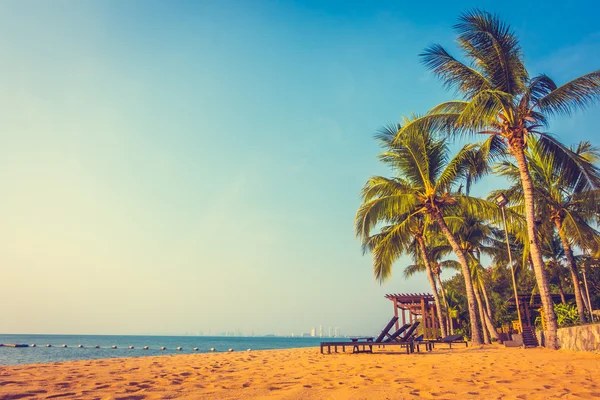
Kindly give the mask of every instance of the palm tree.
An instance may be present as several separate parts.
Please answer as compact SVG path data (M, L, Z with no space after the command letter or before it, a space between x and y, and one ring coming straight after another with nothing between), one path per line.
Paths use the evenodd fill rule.
M531 137L526 154L531 177L534 187L535 203L540 214L549 215L562 245L567 266L571 274L580 321L585 323L586 319L582 294L577 268L577 264L573 252L573 244L582 248L596 248L600 242L600 233L592 226L597 216L598 197L587 189L585 174L592 179L600 179L600 172L592 163L600 158L599 149L593 147L587 142L580 143L577 148L572 149L573 157L577 157L578 169L570 169L551 153L547 153L539 140ZM522 198L522 187L519 183L519 167L505 160L498 168L498 172L515 183L508 191L517 198ZM552 239L552 233L546 237Z
M473 160L477 159L478 149L473 145L466 145L453 157L449 158L449 149L445 140L437 140L429 131L419 131L394 138L395 128L387 129L378 136L390 148L380 156L380 159L397 173L398 177L390 178L376 176L369 178L362 191L363 203L358 210L355 221L356 232L359 237L368 238L372 229L381 222L393 221L400 216L407 217L395 224L393 230L388 232L387 239L410 237L410 228L413 218L422 218L437 225L450 244L461 266L466 289L473 342L477 344L483 343L478 328L474 289L470 274L469 263L459 243L448 227L447 219L460 219L459 215L466 212L486 218L492 216L498 218L496 205L481 199L468 196L456 191L456 186L467 177L472 170ZM376 258L382 256L374 252ZM399 238L398 243L404 242ZM390 257L384 254L385 259Z
M549 116L568 115L598 101L600 97L600 69L579 77L561 86L545 75L530 77L524 65L522 52L518 39L507 25L495 15L479 10L474 10L461 15L455 29L458 34L458 45L469 62L463 63L452 56L441 45L435 44L426 49L421 56L425 65L443 80L446 87L455 89L463 99L443 103L435 107L422 117L416 119L399 130L398 138L407 132L424 130L446 134L483 133L490 136L484 145L492 158L508 154L516 160L523 191L531 257L542 300L547 329L546 342L549 347L556 348L556 334L557 324L535 225L534 189L525 154L529 136L537 135L545 149L574 166L578 162L571 157L572 153L550 135L542 133L541 129L547 125ZM586 180L584 185L598 187L599 181Z

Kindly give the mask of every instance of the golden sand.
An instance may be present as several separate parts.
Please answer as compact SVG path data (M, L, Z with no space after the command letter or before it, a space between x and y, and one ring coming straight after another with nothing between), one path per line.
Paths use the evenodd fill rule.
M0 399L71 399L242 399L257 398L280 399L406 399L429 398L441 399L496 398L540 399L555 398L600 398L600 355L541 349L523 349L488 346L483 348L437 349L430 353L410 354L389 352L370 354L343 354L321 355L316 348L304 349L183 355L118 359L86 360L49 364L0 367Z

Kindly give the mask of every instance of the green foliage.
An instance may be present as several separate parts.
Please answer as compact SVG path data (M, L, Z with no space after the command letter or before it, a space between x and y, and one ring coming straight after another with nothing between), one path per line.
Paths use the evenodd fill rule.
M576 305L569 303L560 303L554 305L554 311L556 315L557 319L558 327L560 328L578 325L580 321ZM542 330L542 325L541 316L538 316L535 320L534 324L538 330Z
M575 305L568 303L567 304L559 303L554 306L554 310L557 317L557 321L559 328L571 326L579 324L579 317L577 309Z

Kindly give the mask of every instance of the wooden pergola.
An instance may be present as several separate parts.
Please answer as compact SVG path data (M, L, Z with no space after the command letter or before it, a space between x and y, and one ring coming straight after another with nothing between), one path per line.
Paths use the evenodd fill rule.
M439 325L436 310L434 297L430 294L414 294L407 293L403 294L388 294L384 296L393 302L394 315L400 318L397 310L402 310L401 315L402 324L412 323L419 319L421 323L420 327L425 339L436 339L439 335ZM399 329L399 319L396 323L396 329Z

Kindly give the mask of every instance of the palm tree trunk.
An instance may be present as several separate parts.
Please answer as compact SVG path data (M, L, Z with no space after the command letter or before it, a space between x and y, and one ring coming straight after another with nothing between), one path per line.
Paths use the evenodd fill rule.
M482 292L485 303L486 309L487 309L487 313L491 321L492 320L493 322L493 316L489 300L487 293L487 289L486 289L485 285L482 284L481 287Z
M475 295L478 307L480 318L482 324L482 328L483 338L485 344L491 344L491 342L490 338L488 334L488 329L486 328L485 319L485 312L480 293L478 288L476 285L475 290Z
M452 319L449 313L449 305L446 296L444 287L439 274L436 275L438 281L444 304L444 308L446 312L445 316L446 316L447 327L446 332L450 332L450 334L454 334L453 329L453 324Z
M535 225L534 192L533 184L525 157L523 147L518 144L512 145L511 143L510 150L518 164L521 181L523 189L525 209L525 213L527 224L527 231L530 243L530 253L534 269L534 271L543 307L546 328L545 335L545 346L553 349L557 349L557 323L556 316L554 312L550 289L537 235L537 229Z
M567 265L570 271L573 283L575 297L579 316L581 323L585 323L586 319L584 309L584 302L581 293L582 293L578 276L576 262L574 258L572 250L562 226L562 221L559 217L554 219L555 224L564 249Z
M474 344L482 344L481 333L480 335L476 306L476 300L468 263L464 253L461 248L458 242L448 227L439 211L431 213L450 244L461 265L466 291L471 329L471 338Z
M491 338L499 339L499 336L494 326L490 313L489 304L483 310L483 321L482 325L486 326ZM487 297L485 293L485 287L483 284L479 283L476 288L476 295L480 290L484 295L484 299Z
M561 278L559 275L558 280L558 284L557 284L559 292L561 298L561 302L564 304L566 304L565 294L562 285Z
M431 268L424 241L423 237L415 236L416 239L419 245L420 250L424 265L425 265L427 277L430 284L435 302L442 337L446 337L446 332L441 305L436 285Z

